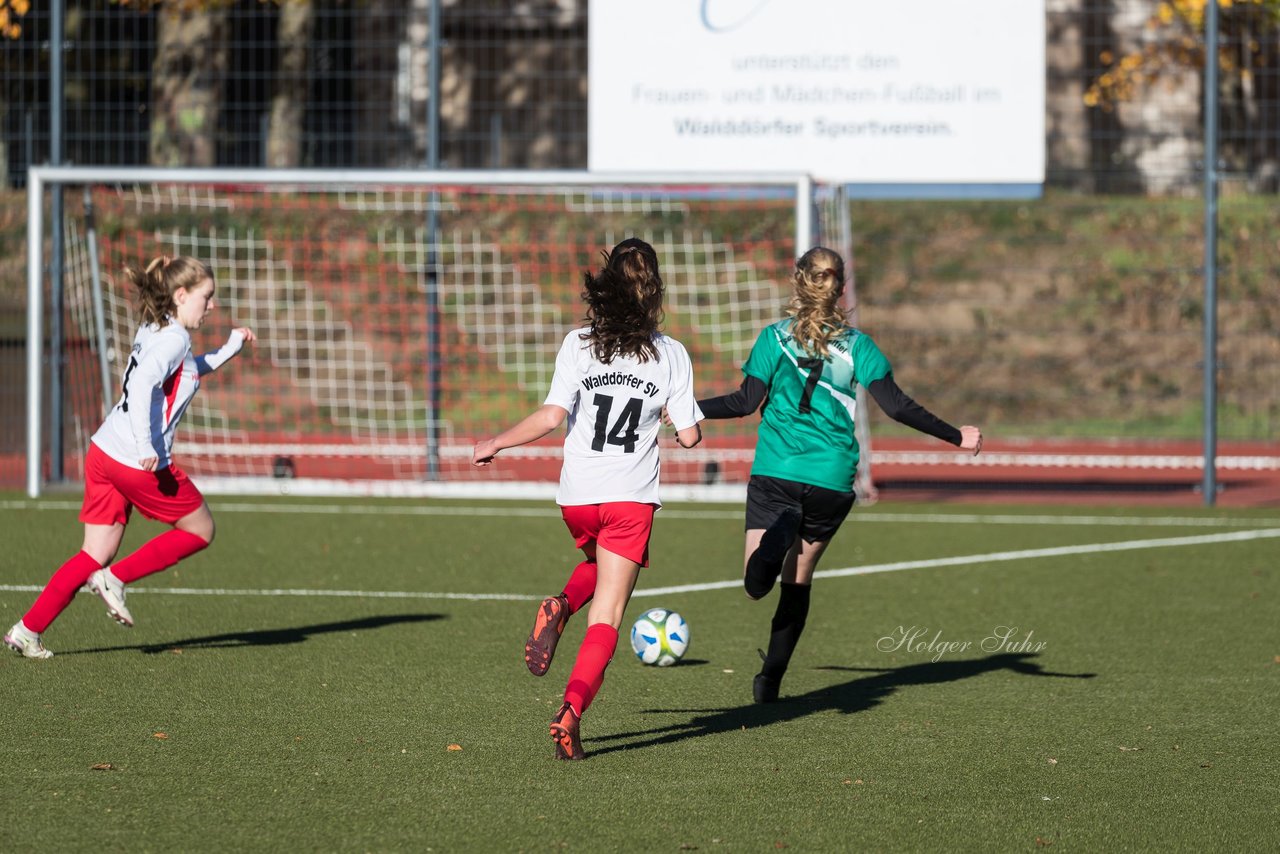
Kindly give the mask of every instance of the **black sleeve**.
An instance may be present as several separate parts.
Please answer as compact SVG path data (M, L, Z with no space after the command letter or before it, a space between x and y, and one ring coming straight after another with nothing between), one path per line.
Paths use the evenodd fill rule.
M890 374L880 379L874 381L867 386L868 391L888 416L901 423L954 445L959 446L962 440L960 432L957 428L938 418L904 393Z
M729 394L698 401L698 405L707 419L720 419L744 417L756 411L764 400L767 390L763 381L756 377L747 375L738 389Z

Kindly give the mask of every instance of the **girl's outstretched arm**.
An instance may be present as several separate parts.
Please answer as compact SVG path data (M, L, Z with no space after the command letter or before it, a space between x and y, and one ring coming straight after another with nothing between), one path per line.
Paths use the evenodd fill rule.
M545 404L512 427L495 437L479 441L473 450L472 465L479 467L487 467L501 450L526 444L541 438L560 426L569 413L563 408L552 404Z
M250 343L256 340L256 336L249 327L239 327L232 330L226 343L219 350L195 357L199 374L203 376L216 370L227 361L239 353L244 343Z
M975 455L981 451L982 438L980 429L971 425L957 428L937 417L903 392L890 374L869 384L866 389L890 418L917 430L967 450L972 450Z

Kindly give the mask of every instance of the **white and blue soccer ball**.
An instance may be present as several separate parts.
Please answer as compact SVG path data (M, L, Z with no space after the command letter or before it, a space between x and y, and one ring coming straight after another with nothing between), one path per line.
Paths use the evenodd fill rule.
M686 653L690 642L689 626L679 613L661 608L655 608L647 611L636 620L631 629L631 645L638 659L644 664L664 667L676 664Z

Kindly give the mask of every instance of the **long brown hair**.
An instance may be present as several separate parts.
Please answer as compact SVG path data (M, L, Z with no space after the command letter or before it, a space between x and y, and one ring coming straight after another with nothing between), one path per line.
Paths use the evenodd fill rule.
M124 279L133 285L135 292L135 304L144 325L155 324L164 327L176 310L174 294L179 288L194 289L205 279L214 279L213 271L205 262L186 256L161 256L154 258L143 270L127 266L123 272Z
M839 254L823 246L816 246L805 252L797 262L793 280L795 290L788 310L794 319L791 332L795 340L804 350L812 355L824 358L829 356L829 342L848 327L846 315L840 304L845 284L844 262Z
M591 326L587 338L596 359L608 365L616 355L632 356L642 362L659 358L654 339L663 318L664 285L659 274L657 255L652 246L643 240L631 238L618 243L608 254L602 252L605 261L598 273L584 272L583 299L587 306L587 319Z

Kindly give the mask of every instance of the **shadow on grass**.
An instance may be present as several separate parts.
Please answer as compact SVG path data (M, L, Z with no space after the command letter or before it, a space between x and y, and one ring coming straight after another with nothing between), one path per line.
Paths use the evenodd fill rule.
M136 650L145 654L158 654L176 650L237 648L294 644L303 642L315 635L343 632L354 632L371 630L397 624L426 622L444 619L444 614L405 614L378 616L298 627L237 632L183 639L155 644L106 647L71 651L58 655L69 655Z
M873 674L798 695L783 696L778 702L717 709L649 709L646 714L696 713L688 722L650 730L629 732L584 739L589 745L635 738L640 741L587 749L589 756L674 743L690 739L795 720L820 712L835 711L851 714L873 709L902 687L947 683L1002 670L1029 676L1082 679L1094 678L1094 673L1071 674L1048 671L1032 660L1034 653L1007 653L971 660L929 662L888 669L831 666L816 669L834 671Z

